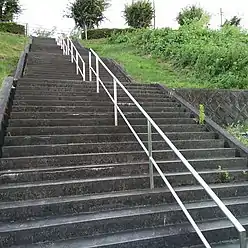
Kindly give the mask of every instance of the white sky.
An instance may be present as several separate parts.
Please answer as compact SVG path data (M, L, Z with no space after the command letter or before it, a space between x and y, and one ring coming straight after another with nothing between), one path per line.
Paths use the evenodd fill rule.
M191 4L198 4L205 9L213 16L211 21L212 27L217 27L220 23L220 8L222 8L224 13L224 19L229 18L235 15L242 17L242 25L246 28L248 28L248 3L244 0L239 0L233 1L229 0L175 0L171 1L165 0L155 0L156 6L156 19L157 27L178 27L175 19L181 8ZM54 25L59 30L66 32L70 30L74 27L74 21L63 17L66 7L70 1L68 0L44 0L40 1L36 0L19 0L24 10L18 21L22 23L29 23L30 29L41 27L45 29L51 29ZM112 28L115 27L120 28L125 27L125 22L121 15L124 8L124 4L133 2L130 0L111 0L111 6L105 14L108 19L102 25L102 27Z

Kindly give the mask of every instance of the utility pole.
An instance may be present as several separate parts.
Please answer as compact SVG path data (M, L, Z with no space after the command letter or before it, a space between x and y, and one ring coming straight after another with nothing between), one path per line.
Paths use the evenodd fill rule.
M156 9L155 0L153 0L153 4L154 14L154 29L156 29Z
M224 15L222 8L220 8L220 12L221 24L221 28L223 25L223 13Z

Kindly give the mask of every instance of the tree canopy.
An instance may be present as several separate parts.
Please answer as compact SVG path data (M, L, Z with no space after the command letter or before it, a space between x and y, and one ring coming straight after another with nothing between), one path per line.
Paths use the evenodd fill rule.
M0 0L0 21L3 22L13 21L15 15L19 15L17 14L21 13L21 7L19 1L20 0Z
M76 0L75 2L71 3L69 7L68 8L69 12L66 16L74 19L76 26L84 29L87 28L93 28L97 26L98 27L102 21L107 18L104 15L104 11L108 8L110 4L109 4L108 0Z
M140 0L136 2L135 2L130 5L125 5L124 16L125 19L127 24L131 27L136 28L146 28L151 26L152 20L154 16L154 10L151 2L146 0Z
M203 18L205 17L209 17L209 14L202 8L195 5L191 5L191 6L186 7L181 10L178 15L176 19L178 23L178 24L182 26L182 25L189 24L195 21L199 21Z

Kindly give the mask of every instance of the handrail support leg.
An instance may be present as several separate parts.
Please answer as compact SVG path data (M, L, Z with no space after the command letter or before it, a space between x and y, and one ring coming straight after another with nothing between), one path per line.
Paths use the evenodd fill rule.
M149 160L149 168L150 184L150 188L153 189L154 189L154 171L152 160L151 161L152 155L152 129L151 124L149 120L147 120L148 132L148 144Z

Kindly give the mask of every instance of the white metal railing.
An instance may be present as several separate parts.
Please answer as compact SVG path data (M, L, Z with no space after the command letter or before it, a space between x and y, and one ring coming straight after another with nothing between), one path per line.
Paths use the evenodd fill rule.
M118 113L120 114L141 146L148 157L149 161L149 166L150 188L154 190L154 168L155 168L172 194L184 213L196 232L203 243L207 248L211 248L209 243L183 203L174 189L164 174L155 160L153 156L152 139L152 126L173 151L198 182L217 205L228 219L230 220L238 232L239 234L240 248L246 248L246 230L214 192L187 160L182 154L174 145L171 141L158 126L141 106L124 86L109 69L104 63L98 55L90 48L89 55L89 81L92 81L92 72L96 78L96 85L97 93L99 93L100 86L101 85L113 103L114 109L114 122L115 126L118 126ZM147 121L148 139L148 150L128 120L123 112L118 105L118 96L117 85L121 88L142 114L143 114ZM112 77L113 81L113 86L114 96L112 96L104 84L100 77L99 65L101 65L108 73ZM69 42L62 42L62 47L64 43L63 51L68 55L70 40L68 38ZM92 66L92 55L94 55L96 64L95 70Z
M86 77L86 66L85 62L79 53L77 49L70 38L68 37L67 39L61 38L60 37L57 41L57 44L60 46L63 51L63 55L70 55L72 64L74 61L76 65L76 73L77 75L80 73L84 81L85 81ZM79 65L79 64L81 60L82 66L82 71L81 69Z

